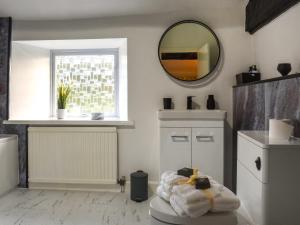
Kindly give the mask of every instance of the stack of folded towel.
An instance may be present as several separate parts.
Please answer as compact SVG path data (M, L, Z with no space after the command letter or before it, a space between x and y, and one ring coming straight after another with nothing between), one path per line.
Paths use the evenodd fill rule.
M201 216L205 214L209 211L214 212L225 212L232 211L240 207L240 202L238 198L228 189L222 185L221 185L213 181L211 183L211 188L204 190L198 190L193 186L187 184L174 186L172 192L172 194L170 198L170 202L176 213L181 216L188 216L193 218Z
M203 190L195 188L195 185L188 184L189 178L184 177L179 175L174 171L168 171L163 173L161 177L161 181L159 186L157 189L157 193L160 197L169 202L175 211L179 216L186 216L194 218L201 216L205 214L209 211L214 212L225 212L232 211L239 208L240 202L238 198L228 189L215 181L210 177L208 177L211 187L208 189Z
M158 196L165 200L169 202L170 201L170 197L172 193L173 186L177 185L179 181L180 182L184 182L188 180L188 178L180 175L177 175L177 172L173 171L165 171L161 176L161 180L159 185L157 188L157 192Z

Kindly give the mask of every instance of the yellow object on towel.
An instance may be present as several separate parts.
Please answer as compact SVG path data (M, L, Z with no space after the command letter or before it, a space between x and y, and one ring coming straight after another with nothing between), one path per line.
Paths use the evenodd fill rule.
M195 185L196 183L196 181L198 177L198 169L193 169L193 175L191 176L190 177L188 181L187 181L183 179L176 182L177 185L181 185L186 184Z
M202 190L209 201L210 203L212 209L214 205L214 197L211 191L207 189L203 189L205 190Z
M197 169L193 169L193 175L198 175L199 170Z

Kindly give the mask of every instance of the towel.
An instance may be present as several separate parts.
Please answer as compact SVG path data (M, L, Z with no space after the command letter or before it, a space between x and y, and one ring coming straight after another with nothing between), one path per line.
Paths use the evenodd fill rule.
M187 217L187 215L181 208L177 203L175 199L175 197L173 194L170 198L170 203L172 207L176 213L177 214L182 217Z
M185 204L187 204L204 201L208 199L208 195L204 191L195 189L195 187L188 184L183 184L185 185L177 185L173 187L173 193L180 197ZM210 195L213 199L214 198L219 195L222 188L222 185L212 185L211 188L207 189L210 193Z
M161 181L160 184L161 187L162 185L163 190L168 193L171 193L172 189L174 185L172 185L165 183Z
M212 209L209 211L214 212L223 212L232 211L238 209L240 206L240 201L234 193L227 188L223 186L223 188L221 192L220 191L220 195L214 198L214 203Z
M173 175L177 174L175 171L169 170L164 172L161 174L161 180L163 180L167 177L171 175Z
M208 211L215 212L226 212L235 210L239 208L240 202L238 198L227 188L220 184L213 184L211 188L204 190L198 190L194 187L185 183L184 185L178 185L173 187L173 192L170 197L170 201L173 200L171 205L181 209L187 216L195 218L204 214Z
M203 215L207 213L208 211L213 212L223 212L232 211L239 208L240 202L238 198L228 189L224 186L218 183L211 177L205 176L201 173L195 174L189 178L179 175L174 171L166 171L161 175L161 179L160 184L157 188L157 193L161 198L170 203L174 210L179 216L190 217L195 218ZM211 188L204 190L200 190L196 189L194 184L197 177L206 177L210 180Z
M157 195L163 199L169 202L173 187L175 185L179 182L184 182L188 180L189 179L185 177L177 174L175 171L166 171L161 175L161 179L160 184L157 188Z
M157 188L156 192L158 196L168 202L170 201L170 199L171 193L168 193L164 191L162 186L160 184Z
M170 198L170 203L176 213L180 216L188 216L194 218L200 217L208 212L210 208L210 203L208 199L205 200L200 202L201 201L188 205L183 202L182 203L182 198L176 195L177 194L172 194Z
M170 185L176 185L178 181L179 182L184 182L188 180L189 178L179 175L175 174L171 174L169 175L164 177L164 179L160 180L164 183Z

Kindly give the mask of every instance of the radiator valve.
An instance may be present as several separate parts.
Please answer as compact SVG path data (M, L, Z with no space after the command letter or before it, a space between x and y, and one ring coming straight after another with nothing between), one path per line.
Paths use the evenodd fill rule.
M125 193L125 188L126 180L125 176L122 176L118 181L119 185L120 184L122 194L124 191Z

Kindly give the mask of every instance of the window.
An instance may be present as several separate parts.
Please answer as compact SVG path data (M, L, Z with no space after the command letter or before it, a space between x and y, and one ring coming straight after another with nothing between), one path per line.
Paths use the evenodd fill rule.
M105 116L118 117L118 89L119 91L118 73L119 65L118 60L119 56L118 49L99 49L95 50L58 50L52 51L51 63L52 65L52 83L51 87L52 91L52 112L55 113L57 96L56 93L57 87L60 83L71 87L71 94L66 108L69 116L81 116L95 112L104 112Z
M57 84L63 83L71 86L73 91L67 109L67 117L73 117L73 119L83 119L82 116L87 115L86 120L90 117L89 113L101 111L105 113L105 119L113 121L128 121L128 76L127 53L127 38L108 38L106 39L78 39L56 40L26 40L12 41L11 65L9 95L10 100L9 109L9 119L13 120L50 119L55 119L57 115Z

